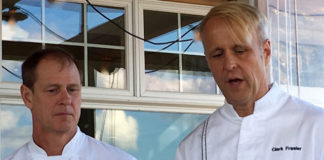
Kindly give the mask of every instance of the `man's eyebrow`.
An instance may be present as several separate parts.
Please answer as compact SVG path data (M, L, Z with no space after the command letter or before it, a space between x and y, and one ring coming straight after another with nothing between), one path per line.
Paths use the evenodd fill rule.
M248 46L243 44L236 44L232 47L233 49L238 48L248 48Z
M59 87L59 85L57 84L49 84L45 86L47 87L45 88L54 87Z
M77 83L72 83L74 84L69 84L68 87L80 87L81 89L82 85Z
M67 87L82 87L81 84L75 83L67 85ZM50 84L45 86L47 87L45 88L55 87L59 87L62 85L56 84Z

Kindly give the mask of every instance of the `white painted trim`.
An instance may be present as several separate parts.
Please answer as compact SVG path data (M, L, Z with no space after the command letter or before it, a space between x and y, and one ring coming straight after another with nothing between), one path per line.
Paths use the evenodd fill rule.
M110 6L119 7L123 7L128 3L132 3L132 0L89 0L91 4L95 5ZM82 3L86 4L88 3L84 0L55 0L58 2L67 2Z
M82 108L105 109L110 109L133 110L145 111L164 112L191 113L201 113L206 114L211 113L223 104L224 99L220 96L214 97L217 98L213 101L207 101L203 100L198 97L195 99L190 99L184 100L180 95L180 98L176 97L172 98L156 97L137 97L130 95L123 95L123 96L116 94L102 94L106 93L107 89L102 89L100 92L98 88L82 87ZM20 96L20 83L15 83L7 82L5 83L0 83L0 104L20 105L24 105L24 104Z
M152 91L146 91L141 95L144 97L156 97L172 99L174 98L179 99L183 99L184 101L188 100L192 100L196 99L200 101L212 102L216 100L217 101L221 101L222 104L224 101L224 97L221 95L203 94L190 93L182 92L183 93L175 92L170 92Z
M141 78L142 76L141 69L141 56L142 54L141 49L143 45L143 42L140 40L136 38L133 38L133 42L134 46L133 50L134 56L133 62L134 71L133 69L134 76L133 74L134 86L134 96L136 97L140 97L141 95L141 88L142 84L140 76ZM139 8L139 4L138 1L140 0L134 0L133 3L133 33L136 35L140 35L141 27L140 29L141 24Z
M139 70L140 92L140 96L142 96L144 94L145 90L145 60L144 45L144 41L140 40L137 40L138 44L138 51L137 56L139 56ZM144 37L144 10L143 6L139 5L141 4L139 3L138 16L138 36L145 38ZM141 1L137 1L139 2Z
M182 63L183 65L182 58L182 43L177 43L178 45L178 50L180 53L178 54L179 60L179 64L178 62L179 68L179 76L178 74L179 78L179 91L182 92L183 92L183 70ZM177 32L178 36L178 39L182 40L181 38L182 34L181 27L181 14L177 13L178 29L177 28L178 34Z
M151 52L166 53L170 54L174 54L178 55L179 54L183 54L183 51L178 50L180 51L173 50L175 51L166 50L162 50L162 51L159 49L146 49L146 51ZM201 55L201 53L197 52L192 52L186 51L187 52L184 54L188 55ZM181 38L181 35L180 36Z
M22 83L8 82L0 82L0 97L8 95L6 96L20 96L20 90L19 92L21 84Z
M164 105L166 104L160 105L155 103L150 105L134 104L135 103L129 104L131 105L127 104L109 103L110 104L104 103L91 103L83 102L82 107L82 108L99 109L107 109L126 110L135 111L154 112L160 112L177 113L181 113L200 114L210 114L214 112L217 108L215 107L211 107L209 108L205 107L201 107L195 106L197 107L177 106L172 106Z
M133 46L133 37L130 35L126 33L125 34L125 47L126 47L125 51L125 55L126 77L126 88L131 96L132 94L133 96L134 88L134 74L133 76L134 70L134 65L133 57L134 53L132 51L134 47ZM132 20L133 14L132 7L132 3L127 3L127 4L125 7L125 24L125 29L130 32L133 33L133 25Z
M192 4L173 2L164 1L146 0L140 0L139 2L141 7L141 11L143 9L150 10L167 12L180 13L184 14L201 15L206 15L208 12L212 7L213 6L202 5Z
M45 47L46 40L46 36L44 35L46 35L46 31L45 27L46 23L45 18L46 14L45 9L46 5L45 7L45 0L42 0L41 5L41 23L42 21L41 26L41 37L42 49L46 48Z
M88 29L88 24L87 26L88 21L87 12L88 10L86 6L87 6L86 4L82 4L83 8L83 10L82 11L84 16L83 19L84 27L83 25L84 37L84 43L82 44L84 52L84 65L83 63L84 67L84 71L82 79L83 77L84 79L84 85L87 86L89 85L88 82L89 84L88 80L89 82L88 73L88 39L87 41L88 37L88 34L86 34Z

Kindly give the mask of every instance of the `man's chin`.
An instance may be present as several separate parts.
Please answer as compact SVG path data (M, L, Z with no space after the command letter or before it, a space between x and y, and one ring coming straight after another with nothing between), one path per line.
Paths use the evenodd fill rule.
M75 132L77 128L77 125L69 123L68 124L64 123L64 124L57 125L55 128L55 130L58 134L59 133L63 134L71 132Z
M240 97L237 98L233 97L235 98L232 97L230 98L226 98L227 103L231 104L233 106L242 106L246 103L243 102L245 102L244 98Z

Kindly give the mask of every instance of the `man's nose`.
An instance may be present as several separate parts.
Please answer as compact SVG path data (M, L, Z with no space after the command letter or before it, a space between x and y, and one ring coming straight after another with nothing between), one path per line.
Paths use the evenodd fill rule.
M60 96L60 104L65 104L63 105L70 104L71 104L72 100L71 101L71 96L68 91L69 90L65 89L61 91Z
M228 53L230 54L226 54L224 60L224 69L230 71L232 71L236 69L237 68L237 64L238 60L236 56L232 53Z

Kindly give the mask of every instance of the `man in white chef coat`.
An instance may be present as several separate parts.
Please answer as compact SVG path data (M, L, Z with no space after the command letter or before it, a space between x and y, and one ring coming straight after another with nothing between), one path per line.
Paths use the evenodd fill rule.
M267 33L267 20L257 9L246 4L235 2L225 2L215 7L210 11L202 22L200 28L200 33L205 52L205 56L214 78L226 99L225 104L212 114L180 143L176 155L176 160L324 160L324 112L322 108L316 106L292 96L281 90L276 83L270 84L267 72L270 60L271 52L270 43Z
M51 48L37 52L25 60L22 66L22 71L23 83L21 86L21 95L26 106L31 110L33 123L33 129L32 140L27 143L6 159L11 160L46 160L48 159L59 160L135 160L135 158L121 150L108 144L106 144L82 133L77 125L80 117L81 93L81 85L79 68L75 59L70 54L63 50L58 48Z

